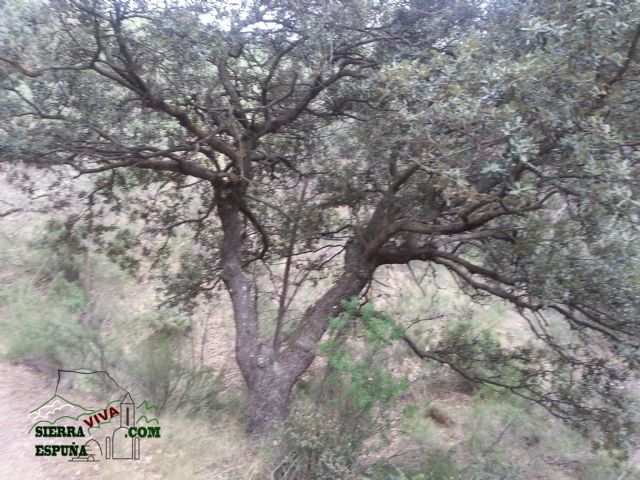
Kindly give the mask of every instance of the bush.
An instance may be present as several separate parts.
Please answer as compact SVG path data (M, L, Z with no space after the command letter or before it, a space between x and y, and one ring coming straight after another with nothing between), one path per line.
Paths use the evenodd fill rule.
M0 321L3 353L7 358L25 360L43 371L54 371L59 368L74 369L80 368L106 370L120 378L123 384L140 385L142 394L162 408L192 414L198 412L207 413L220 407L219 395L222 388L222 376L190 355L193 351L193 323L190 317L183 317L170 310L130 317L127 312L138 299L125 293L125 286L133 280L103 256L96 254L88 255L88 250L82 239L69 233L60 222L49 222L44 235L25 243L27 249L4 262L11 261L12 279L4 284L0 294L3 311Z
M169 311L162 311L132 319L127 322L141 332L126 358L127 370L136 384L140 386L146 396L153 399L160 409L179 410L189 415L196 413L206 413L221 408L220 394L224 386L222 373L215 373L213 369L191 358L184 352L193 352L189 345L192 326L188 319Z
M393 401L408 385L406 379L397 379L385 370L379 357L401 333L390 318L368 306L359 309L355 300L343 304L344 314L330 320L329 329L330 339L322 344L320 350L327 363L322 380L312 387L307 397L299 400L292 414L285 433L286 458L280 470L280 478L288 480L345 478L353 469L358 458L365 452L368 440L380 433L387 422L387 413Z
M75 315L75 310L83 301L74 286L57 276L45 292L40 291L28 280L20 280L1 292L0 297L4 306L4 311L0 325L0 330L6 357L12 359L23 359L31 361L41 368L45 369L80 364L90 355L92 333L80 323Z

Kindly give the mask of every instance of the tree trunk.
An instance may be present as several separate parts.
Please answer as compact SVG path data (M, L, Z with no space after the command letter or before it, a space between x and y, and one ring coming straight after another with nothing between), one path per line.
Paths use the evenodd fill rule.
M273 351L273 344L269 342L260 342L251 381L247 381L249 401L249 419L248 432L259 434L269 434L277 431L288 417L292 389L296 382L307 370L316 356L316 346L324 333L329 317L339 314L341 310L341 302L357 294L367 285L373 273L374 267L363 262L361 251L355 244L349 244L345 258L345 271L330 288L307 309L300 321L297 330L292 333L277 351Z
M340 313L342 301L358 294L372 278L375 265L365 261L363 249L353 240L346 245L344 272L330 288L306 310L297 327L284 342L263 341L260 337L259 320L254 301L253 292L256 287L243 272L242 243L243 221L237 204L232 197L240 195L233 185L218 185L215 190L217 207L224 234L221 249L222 278L229 293L233 307L236 338L236 359L248 389L249 413L248 432L256 434L272 434L282 426L288 415L292 388L295 383L307 370L315 358L317 345L326 329L328 318Z
M249 420L247 430L253 434L272 434L282 427L288 417L293 383L284 372L280 371L277 364L261 368L255 372L254 381L248 390L248 410Z

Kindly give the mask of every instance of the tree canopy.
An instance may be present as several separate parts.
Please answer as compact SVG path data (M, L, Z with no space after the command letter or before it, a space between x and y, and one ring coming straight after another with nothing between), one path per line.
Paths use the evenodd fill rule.
M170 256L173 236L188 230L194 243L182 258L182 270L165 275L167 299L185 307L202 300L224 285L234 306L237 360L249 390L250 429L267 432L285 418L291 389L312 362L329 317L340 313L344 301L366 290L380 266L418 261L439 265L451 272L471 295L500 297L521 312L546 348L547 357L531 349L493 358L517 363L520 373L511 379L469 373L475 347L469 342L428 351L407 333L406 342L416 354L448 364L468 378L504 386L567 418L595 414L587 389L603 393L638 361L640 279L638 273L639 74L640 6L635 0L496 0L302 1L288 0L151 2L130 0L35 0L27 2L3 1L0 28L0 157L3 169L27 190L32 185L15 166L19 162L51 170L60 186L73 180L84 208L70 223L126 264L147 256L160 263ZM319 283L329 287L300 310L293 298L302 287ZM546 319L550 314L564 319L576 335L570 340L556 338Z

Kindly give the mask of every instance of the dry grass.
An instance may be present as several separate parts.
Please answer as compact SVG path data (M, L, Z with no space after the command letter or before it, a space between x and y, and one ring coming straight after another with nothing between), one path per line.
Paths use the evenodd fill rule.
M114 480L126 477L130 479L158 479L169 480L198 479L253 480L269 478L270 474L269 447L256 440L247 437L238 421L228 417L216 425L209 426L203 419L192 420L187 418L169 417L161 417L162 439L148 439L142 446L143 450L140 462L105 462L101 471L101 479Z

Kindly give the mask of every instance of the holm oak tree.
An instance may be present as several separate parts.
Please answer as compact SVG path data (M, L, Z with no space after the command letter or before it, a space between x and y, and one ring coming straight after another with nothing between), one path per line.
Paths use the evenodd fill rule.
M81 215L100 245L123 261L135 259L134 251L158 261L169 257L174 235L190 232L192 245L182 258L182 269L166 276L168 300L184 307L223 287L230 297L235 325L235 356L248 390L249 431L270 433L286 419L293 386L311 365L330 318L339 314L346 300L361 294L384 265L426 262L449 270L471 295L495 296L514 305L551 355L543 362L532 349L509 357L520 365L520 373L501 378L472 369L477 350L472 342L430 350L408 332L403 339L415 354L447 364L472 380L501 386L532 400L563 417L599 411L588 390L603 391L638 362L638 188L640 149L638 44L640 40L640 3L621 0L244 0L237 2L190 0L175 2L135 0L6 0L0 3L0 158L3 170L24 186L44 167L60 182L75 185L86 208ZM571 343L556 336L547 321L549 315L566 322L576 334ZM300 310L296 294L310 285L327 285ZM36 168L18 170L19 162Z

